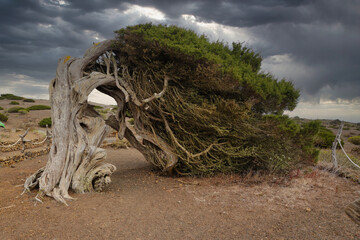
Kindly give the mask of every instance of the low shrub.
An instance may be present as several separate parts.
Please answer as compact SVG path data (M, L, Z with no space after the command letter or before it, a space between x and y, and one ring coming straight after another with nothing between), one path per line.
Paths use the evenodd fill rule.
M46 105L34 105L32 106L27 108L27 110L31 111L34 110L47 110L51 109L51 107Z
M10 104L13 105L19 105L19 102L15 101L11 101Z
M1 113L0 114L0 121L3 122L7 122L8 118L7 116Z
M314 139L314 143L315 147L321 148L324 149L328 148L328 149L332 148L332 145L335 139L336 135L330 130L324 127L320 127L320 129L318 133L315 137ZM341 144L344 145L343 139L342 141L341 139ZM340 148L340 146L337 147Z
M21 109L17 111L19 112L17 113L26 114L29 112L27 109Z
M327 129L323 127L321 127L318 134L315 136L314 141L314 145L319 148L331 148L332 146L332 144L336 136L332 132L332 131Z
M35 100L31 99L24 99L23 102L35 102Z
M52 121L50 117L49 118L45 118L41 120L38 124L40 127L46 127L47 124L49 128L50 126L51 128L52 122Z
M22 100L25 98L11 94L1 94L1 98L3 99L14 100Z
M356 145L360 145L360 136L353 136L349 138L348 137L348 141Z
M0 106L0 110L4 110L4 108Z
M8 113L18 113L18 111L23 109L25 108L19 107L13 107L7 110Z

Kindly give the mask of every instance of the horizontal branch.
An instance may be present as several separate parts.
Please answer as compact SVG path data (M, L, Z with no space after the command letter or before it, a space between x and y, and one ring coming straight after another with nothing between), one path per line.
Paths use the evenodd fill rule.
M164 85L163 90L159 93L154 93L154 95L146 99L142 100L143 105L144 104L149 102L155 99L157 99L162 97L166 91L167 90L169 77L165 76L164 81Z

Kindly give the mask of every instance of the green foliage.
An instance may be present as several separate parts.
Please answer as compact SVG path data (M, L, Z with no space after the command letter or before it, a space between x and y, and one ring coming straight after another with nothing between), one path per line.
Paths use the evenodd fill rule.
M128 121L129 124L134 125L134 118L130 118Z
M22 114L26 114L29 113L29 110L25 109L22 109L18 110L18 113Z
M7 122L8 118L7 116L1 113L0 114L0 121L3 122Z
M8 104L15 105L19 105L19 102L16 101L12 101Z
M360 145L360 136L351 136L353 137L349 137L348 140L350 142L356 145Z
M2 99L15 100L22 100L25 98L11 94L1 94Z
M4 108L0 106L0 110L4 110Z
M101 106L94 105L93 108L96 109L103 109L103 107Z
M289 171L299 164L315 163L318 153L312 144L320 126L320 122L312 122L300 125L281 113L285 110L291 110L295 108L299 94L290 81L276 79L271 75L260 71L262 59L260 55L239 43L233 43L231 47L221 42L212 43L204 36L198 36L192 31L172 26L145 24L117 30L117 41L113 48L118 64L122 69L119 74L135 93L137 98L144 99L162 91L165 76L169 77L169 87L161 99L156 99L146 104L146 112L143 108L139 109L130 103L126 105L123 114L127 111L134 115L134 123L151 136L155 134L167 144L178 158L174 171L182 175L207 175L219 172L242 172L250 170L261 170L277 172ZM160 169L164 169L166 164L159 153L159 148L149 141L144 141L146 149L152 152L150 161ZM101 69L98 63L91 68ZM276 113L276 115L264 115L267 113Z
M50 117L49 118L45 118L41 120L38 124L40 127L46 127L47 124L49 128L50 126L51 128L52 122L52 121Z
M321 126L318 133L316 135L314 139L314 146L318 148L325 149L331 149L336 136L332 131L323 126ZM341 139L341 144L344 145L343 139L342 141ZM337 148L339 149L340 147L338 144Z
M36 101L32 99L24 99L23 102L32 102L32 103Z
M6 111L9 113L18 113L19 110L23 110L25 108L19 107L13 107L11 108L10 108Z
M173 77L177 77L183 81L190 80L194 86L204 91L212 92L220 92L238 100L243 102L250 101L253 103L253 110L262 113L281 113L285 110L293 110L296 106L299 95L299 91L295 89L292 83L283 79L279 81L269 74L260 72L262 57L257 53L239 43L232 43L231 47L224 43L219 41L215 42L210 42L205 35L198 36L195 32L174 26L143 24L132 26L116 31L118 43L125 47L129 47L134 52L128 53L127 57L136 64L141 64L134 56L139 55L145 58L140 60L146 65L154 64L155 69L163 68L165 70L174 70ZM179 66L183 69L177 72L177 66Z
M295 159L299 162L316 162L319 152L314 146L314 140L316 135L319 131L321 125L321 121L311 121L307 123L303 123L302 125L297 124L294 120L285 115L269 115L264 117L268 121L275 121L276 127L284 133L278 132L277 134L282 137L279 140L280 144L282 142L284 145L288 145L288 149L291 149L292 153L288 152L283 152L283 154L288 155Z
M27 108L27 110L31 111L34 110L47 110L51 109L51 107L46 105L34 105L32 106Z
M315 139L315 146L321 148L331 148L336 136L335 135L332 131L325 128L326 127L321 127L320 130Z

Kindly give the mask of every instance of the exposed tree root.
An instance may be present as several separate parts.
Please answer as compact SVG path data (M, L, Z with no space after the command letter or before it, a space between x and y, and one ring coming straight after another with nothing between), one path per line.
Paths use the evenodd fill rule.
M345 212L354 222L360 225L360 199L357 200L351 203L346 207Z

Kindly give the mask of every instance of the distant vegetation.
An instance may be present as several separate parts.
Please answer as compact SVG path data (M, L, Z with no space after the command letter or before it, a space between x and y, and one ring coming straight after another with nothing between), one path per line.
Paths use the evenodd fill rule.
M3 122L7 122L8 118L7 116L1 113L0 114L0 121Z
M11 100L10 105L19 105L19 102L15 101L12 101Z
M11 108L10 108L6 111L9 113L18 113L19 110L24 109L26 108L20 107L13 107Z
M29 113L29 110L25 109L22 109L18 110L18 113L22 114L26 114Z
M49 128L50 126L51 128L52 122L52 121L50 117L49 118L45 118L43 119L38 123L40 127L46 127L47 124Z
M348 141L356 145L360 145L360 136L353 136L349 138L348 137Z
M51 107L46 105L34 105L32 106L27 108L29 111L34 110L47 110L51 109Z
M19 107L13 107L7 110L10 113L18 113L20 109L21 110L31 111L34 110L48 110L52 108L50 106L42 105L34 105L32 106L27 108ZM22 113L24 113L23 111Z
M4 110L4 108L0 106L0 110Z
M336 136L335 135L332 131L323 126L321 126L318 133L315 137L314 142L315 146L319 148L331 148ZM344 144L342 140L342 145Z
M35 102L35 100L31 99L24 99L23 102Z
M17 96L13 94L1 94L0 101L1 99L14 100L22 100L25 98L18 96Z

